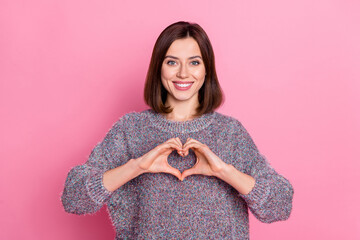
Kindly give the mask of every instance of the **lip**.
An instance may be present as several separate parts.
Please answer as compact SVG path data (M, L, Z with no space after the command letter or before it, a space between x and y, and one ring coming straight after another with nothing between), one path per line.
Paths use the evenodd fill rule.
M176 89L179 90L184 91L190 89L194 82L188 81L183 81L185 82L179 81L174 81L173 83ZM189 86L185 87L181 87L176 84L176 83L185 84L190 84Z

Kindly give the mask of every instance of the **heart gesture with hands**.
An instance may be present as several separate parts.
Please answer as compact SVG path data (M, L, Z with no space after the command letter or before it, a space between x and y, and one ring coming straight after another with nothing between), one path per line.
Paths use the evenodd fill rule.
M182 172L181 180L188 176L198 174L209 176L216 176L223 169L226 164L214 153L211 150L208 146L192 138L188 138L186 142L183 146L183 151L184 155L182 156L187 156L189 153L189 149L193 150L196 156L196 162L193 167Z
M215 176L225 167L226 163L221 160L216 154L212 152L208 146L192 138L188 138L185 144L183 146L179 138L172 138L167 141L159 145L138 159L140 163L139 162L139 167L145 172L150 172L154 173L161 172L169 173L175 176L180 180L183 181L184 178L191 175L199 174L209 176ZM196 162L194 166L186 170L182 173L177 169L169 165L167 161L167 157L173 150L177 150L178 154L184 157L189 154L189 149L193 150L196 156Z
M174 150L182 151L181 142L179 138L172 138L157 146L141 157L135 160L139 162L138 166L142 169L142 173L157 173L162 172L169 173L175 176L181 180L181 172L177 169L169 165L167 159L169 154Z

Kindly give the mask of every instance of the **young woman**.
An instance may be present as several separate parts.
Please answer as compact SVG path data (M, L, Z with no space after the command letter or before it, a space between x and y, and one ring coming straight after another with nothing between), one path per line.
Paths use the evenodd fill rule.
M130 112L119 118L109 131L103 140L96 145L85 164L76 166L69 171L61 199L66 212L77 214L95 213L106 203L116 232L116 239L249 239L248 207L259 221L268 223L288 219L292 208L293 188L289 181L274 170L263 155L259 152L251 137L242 124L235 118L221 114L214 110L222 104L223 95L216 75L214 53L206 32L197 24L182 21L169 25L159 36L154 47L145 85L144 98L150 108L139 112Z

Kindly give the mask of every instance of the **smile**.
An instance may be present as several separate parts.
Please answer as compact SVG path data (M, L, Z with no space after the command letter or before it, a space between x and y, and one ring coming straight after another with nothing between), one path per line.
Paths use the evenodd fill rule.
M193 82L173 82L176 89L181 90L187 90L192 87Z

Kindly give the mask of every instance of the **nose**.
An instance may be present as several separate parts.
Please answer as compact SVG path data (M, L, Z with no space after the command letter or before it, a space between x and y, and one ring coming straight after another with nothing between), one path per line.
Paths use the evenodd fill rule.
M188 76L188 70L186 66L182 65L182 67L181 65L177 74L178 77L181 78L187 78Z

